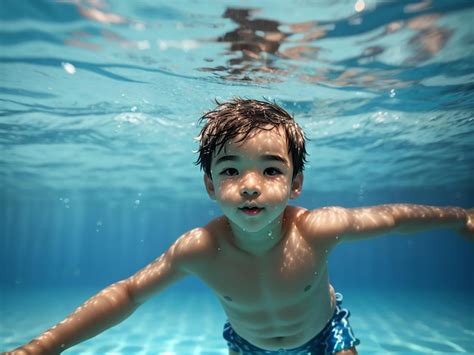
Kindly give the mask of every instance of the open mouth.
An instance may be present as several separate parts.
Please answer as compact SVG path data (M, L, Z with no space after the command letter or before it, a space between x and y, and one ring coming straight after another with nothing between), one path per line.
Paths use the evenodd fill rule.
M255 207L242 207L244 208L239 208L241 211L248 215L255 215L259 213L263 210L263 208Z

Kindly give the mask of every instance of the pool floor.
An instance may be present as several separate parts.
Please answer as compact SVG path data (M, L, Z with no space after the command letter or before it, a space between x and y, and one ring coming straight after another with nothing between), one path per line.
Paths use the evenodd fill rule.
M393 354L474 353L474 310L473 303L467 292L431 291L426 290L395 292L376 290L340 290L345 296L343 306L351 310L351 321L355 334L360 340L359 353ZM227 354L226 344L221 335L225 316L215 296L205 291L181 291L169 290L151 300L137 310L129 319L99 335L64 352L64 354ZM62 319L78 305L95 293L99 289L81 288L44 289L7 288L1 287L0 350L5 351L29 340Z

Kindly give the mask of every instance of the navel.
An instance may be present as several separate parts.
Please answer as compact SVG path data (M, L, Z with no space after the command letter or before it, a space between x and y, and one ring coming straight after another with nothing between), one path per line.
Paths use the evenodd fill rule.
M310 290L311 289L311 285L307 285L304 290L304 292L306 292Z
M224 296L224 300L225 299L228 301L232 301L232 298L228 296Z

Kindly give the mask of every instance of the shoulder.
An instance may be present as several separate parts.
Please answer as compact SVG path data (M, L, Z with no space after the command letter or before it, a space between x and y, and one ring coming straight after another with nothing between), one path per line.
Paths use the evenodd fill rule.
M184 269L191 272L199 265L215 257L218 247L216 232L213 228L211 224L210 224L203 227L195 228L185 233L178 238L169 249L167 253Z
M170 250L175 257L188 259L202 255L212 251L214 248L214 240L213 236L211 232L208 228L204 227L195 228L185 233L178 238L173 244L170 248Z
M298 215L297 222L298 228L303 236L313 239L321 240L322 239L337 239L337 237L345 233L350 225L350 216L346 209L338 206L333 206L329 207L326 207L310 210L301 209Z

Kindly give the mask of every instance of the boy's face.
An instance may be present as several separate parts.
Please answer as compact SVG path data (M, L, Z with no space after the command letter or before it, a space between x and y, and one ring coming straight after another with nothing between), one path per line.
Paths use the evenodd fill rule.
M280 217L285 209L290 198L296 198L301 192L303 177L300 173L292 180L293 168L293 163L289 154L285 132L281 129L275 128L269 131L259 130L249 136L246 140L239 142L240 136L228 142L218 155L213 156L211 167L212 181L206 174L205 179L206 188L211 198L216 200L222 211L234 225L247 232L256 232L260 231Z

